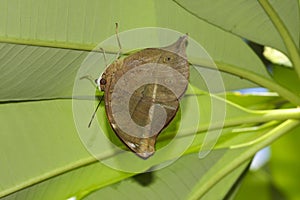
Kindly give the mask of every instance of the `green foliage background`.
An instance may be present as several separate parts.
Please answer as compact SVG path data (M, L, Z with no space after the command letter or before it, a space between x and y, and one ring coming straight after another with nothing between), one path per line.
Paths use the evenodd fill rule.
M271 144L282 135L287 135L272 145L272 158L269 164L268 175L263 171L247 174L245 181L236 197L246 199L252 197L247 193L256 194L264 190L262 199L270 199L279 193L287 199L299 199L300 194L296 186L299 185L299 161L297 140L300 129L300 110L296 107L300 105L299 79L300 75L299 36L299 0L279 1L261 0L257 1L239 0L210 1L162 0L114 0L66 1L52 0L0 0L0 168L0 199L66 199L74 196L87 199L111 198L128 199L135 197L146 199L220 199L234 195L233 185L243 173L255 153L260 149ZM227 105L225 127L214 151L203 159L199 159L198 155L208 124L201 124L194 142L183 157L167 168L148 174L139 175L113 170L100 163L89 154L81 142L75 127L72 110L72 95L74 79L81 64L90 51L99 43L114 34L116 21L120 24L120 31L151 26L169 28L189 35L203 46L214 60L221 71L227 91L260 85L278 94L270 93L266 96L232 94L228 92L226 101ZM275 48L286 54L292 62L292 69L285 66L274 66L272 75L268 73L263 63L242 38ZM198 100L205 105L208 101L208 95L201 95ZM147 185L142 185L140 179L151 180ZM158 144L172 139L165 136ZM198 61L191 58L190 62L196 65ZM118 156L110 151L110 157ZM165 157L166 162L173 157ZM201 116L210 116L209 112ZM215 125L215 129L223 128Z

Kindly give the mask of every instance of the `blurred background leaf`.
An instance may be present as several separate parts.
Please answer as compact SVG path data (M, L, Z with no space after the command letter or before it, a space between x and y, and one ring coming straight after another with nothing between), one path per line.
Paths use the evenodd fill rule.
M269 75L264 64L241 37L287 52L283 42L267 15L261 8L258 2L245 0L214 2L206 0L196 1L147 0L143 1L135 0L124 1L120 0L61 1L57 0L30 1L0 0L0 132L0 199L66 199L74 196L92 199L100 196L111 197L110 192L125 199L134 195L145 198L154 197L164 199L163 191L182 200L190 196L201 196L207 199L225 197L246 168L254 153L263 146L258 145L250 150L245 148L228 150L233 145L250 141L271 131L280 125L281 121L258 130L246 131L240 128L258 127L258 124L239 124L240 120L248 115L260 117L263 115L249 112L243 108L256 109L272 109L277 108L288 101L275 95L263 96L244 96L236 93L228 95L228 99L236 104L227 101L229 122L232 118L235 125L223 130L223 134L211 155L201 161L196 156L204 137L205 125L185 155L172 165L159 171L152 172L153 182L147 186L142 186L135 174L117 171L100 163L86 150L79 137L73 120L72 101L73 86L78 69L88 54L96 45L115 33L115 22L119 23L121 31L152 26L172 29L183 33L189 33L190 37L202 45L215 62L225 65L230 65L241 71L246 71L255 76L241 78L238 74L221 72L227 91L258 86L255 77L261 77L272 85L284 86L289 91L299 96L298 89L290 85L300 80L281 78L278 74L284 73L288 77L289 71L279 68L274 70L274 74ZM287 2L275 1L271 3L291 34L293 40L299 49L299 1L290 0ZM270 166L277 187L287 196L297 197L296 191L292 186L285 189L283 185L294 185L294 178L282 180L281 174L284 167L279 163L293 163L293 166L298 166L296 158L287 158L283 155L272 161ZM282 146L275 143L273 147L274 155L283 153L282 148L289 152L288 145ZM101 155L116 156L109 149ZM299 177L294 167L289 172L295 177ZM132 40L124 44L124 49L130 49ZM170 140L167 133L159 143ZM211 102L200 99L203 105L207 105ZM140 35L138 39L151 40ZM233 155L241 155L236 161ZM175 190L169 187L168 183L172 184ZM174 157L168 156L166 161ZM188 189L194 189L190 194ZM176 192L182 192L181 197ZM103 109L100 114L105 114Z

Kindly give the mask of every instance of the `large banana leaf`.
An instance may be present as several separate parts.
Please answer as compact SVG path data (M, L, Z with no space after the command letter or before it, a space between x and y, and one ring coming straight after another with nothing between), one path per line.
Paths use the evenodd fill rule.
M54 0L32 1L0 0L0 119L0 198L5 199L66 199L72 197L93 199L101 197L130 199L134 197L149 199L158 198L197 199L201 197L208 199L219 199L229 195L232 187L257 151L293 129L299 125L300 111L291 105L300 105L300 94L295 86L290 86L291 79L280 79L280 74L292 73L285 70L270 75L261 61L241 37L265 45L272 46L286 53L293 63L293 85L299 82L299 2L295 0L270 2L266 1L249 1L245 0L214 2L210 1L132 0L126 1L116 0L64 1ZM103 162L99 162L82 140L82 135L78 134L78 126L74 112L74 103L86 101L96 104L93 91L88 97L73 94L74 88L78 82L78 73L89 54L97 45L111 36L114 38L115 22L119 23L121 32L137 28L152 27L168 28L183 33L189 33L190 38L202 45L220 69L226 91L262 85L277 93L281 96L249 96L232 95L227 101L223 95L217 96L199 92L195 99L199 103L200 125L189 127L188 116L185 111L192 112L193 108L187 107L181 111L183 117L179 117L160 135L157 147L162 148L167 144L174 144L173 149L169 149L158 159L154 157L146 161L141 160L130 153L118 153L104 142L91 139L91 144L104 148L97 155ZM126 33L120 33L120 39L125 50L168 44L174 40L154 42L151 35L136 35L130 39L125 38ZM221 135L212 152L202 159L198 158L199 149L207 150L205 144L214 144L215 140L209 140L216 130ZM103 126L104 132L116 142L116 138L108 125L103 107L100 108L98 119ZM204 74L215 70L203 64L193 53L189 58L195 69L200 68ZM136 181L136 174L151 169L164 168L152 172L153 179L141 176L146 180L146 185ZM219 116L217 110L211 110L209 105L223 108L224 128L221 123L210 120L212 116ZM181 120L187 120L186 128L180 136L172 140ZM118 52L117 42L102 47L109 50L112 57ZM284 102L289 102L290 109L282 109L263 111L254 109L277 109ZM189 144L177 161L176 146L180 147ZM105 65L91 62L93 66L99 65L99 71L92 75L98 77ZM121 171L111 168L116 161L121 161ZM82 117L82 123L87 124L90 118ZM91 111L81 111L86 116L91 116ZM138 41L144 41L143 46L138 46ZM90 129L97 138L98 132ZM172 161L172 165L162 168ZM183 101L189 102L187 96Z

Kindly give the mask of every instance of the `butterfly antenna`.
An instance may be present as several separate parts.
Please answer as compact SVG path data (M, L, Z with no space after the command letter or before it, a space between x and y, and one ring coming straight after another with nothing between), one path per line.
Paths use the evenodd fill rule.
M101 103L103 99L103 95L102 95L100 100L94 112L88 125L88 127L89 129L95 116L97 111L100 106Z
M107 69L108 65L108 64L105 51L101 46L100 48L99 48L103 55L104 63ZM101 79L102 74L101 73L98 79L98 80L102 80Z
M105 51L102 47L98 48L100 49L103 55L104 61L105 66L107 67L108 65Z
M122 54L122 48L119 37L118 32L118 23L116 23L116 30L115 28L116 32L116 36L119 48L119 50L117 54L117 58L119 58L120 54Z

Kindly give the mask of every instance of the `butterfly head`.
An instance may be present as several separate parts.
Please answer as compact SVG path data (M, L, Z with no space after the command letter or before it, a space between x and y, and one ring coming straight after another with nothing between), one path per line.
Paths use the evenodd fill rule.
M101 77L95 80L95 82L97 86L100 91L104 91L107 81L106 80L102 75Z

